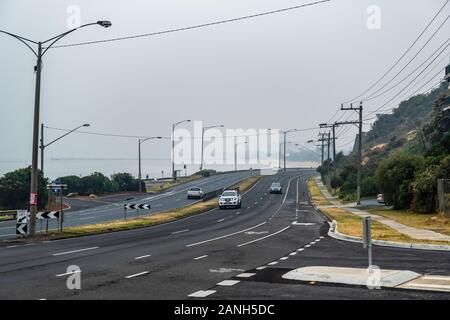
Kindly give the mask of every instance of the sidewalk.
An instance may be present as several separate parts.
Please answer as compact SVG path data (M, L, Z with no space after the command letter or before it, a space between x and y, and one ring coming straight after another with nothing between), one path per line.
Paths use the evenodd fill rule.
M354 207L354 204L343 204L330 194L327 189L323 184L320 178L316 177L315 179L318 187L323 195L332 205L324 206L318 206L319 210L320 208L333 207L340 208L346 211L361 217L371 216L373 220L377 221L388 226L393 229L414 239L421 240L444 241L450 241L450 236L445 235L429 230L422 229L418 229L413 227L407 226L389 218L384 217L360 210Z

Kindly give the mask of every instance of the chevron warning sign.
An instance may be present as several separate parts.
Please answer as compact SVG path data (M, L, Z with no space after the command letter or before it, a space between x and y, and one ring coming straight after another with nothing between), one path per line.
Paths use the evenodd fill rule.
M28 224L24 223L17 223L16 226L16 234L20 235L24 235L27 234L28 230Z
M52 219L59 218L60 216L60 211L46 211L44 212L40 212L36 214L36 218L39 219Z
M151 209L151 205L149 204L124 204L124 209L142 209L149 210Z
M17 212L16 219L17 223L16 224L16 234L20 235L24 235L27 234L28 224L28 220L29 214L27 210L18 210Z

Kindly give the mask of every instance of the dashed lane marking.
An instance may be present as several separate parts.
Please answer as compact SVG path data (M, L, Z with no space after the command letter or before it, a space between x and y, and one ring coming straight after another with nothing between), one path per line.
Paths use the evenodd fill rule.
M176 231L171 233L172 235L182 233L187 232L190 230L188 229L183 229L185 230Z
M127 276L124 278L128 279L136 277L150 273L148 272L150 271L146 271L142 272L135 274Z
M135 260L138 260L146 258L152 256L149 254L141 256L138 257L135 257Z
M242 273L240 274L235 277L244 278L249 278L255 275L257 273Z
M219 223L224 221L226 219L221 219L217 221Z
M81 273L81 270L75 270L77 271L69 272L65 273L56 275L56 277L61 277L77 273Z
M208 296L216 292L216 290L201 290L199 291L198 291L188 295L188 297L192 297L203 298Z
M217 285L222 286L232 286L240 282L240 280L225 280L223 281L222 281L218 283L217 284Z
M276 232L260 238L244 243L237 245L237 247L240 247L257 242L265 239L280 233L290 228L290 226L288 226Z
M208 257L208 255L204 255L194 258L194 260L198 260Z
M53 254L53 256L57 256L64 255L68 254L81 252L86 251L97 249L100 247L91 247L89 248L80 249L76 250L70 251L58 253Z
M278 261L276 261L268 263L269 267L270 266L278 264Z
M279 259L279 260L283 261L288 259L288 257L283 257Z

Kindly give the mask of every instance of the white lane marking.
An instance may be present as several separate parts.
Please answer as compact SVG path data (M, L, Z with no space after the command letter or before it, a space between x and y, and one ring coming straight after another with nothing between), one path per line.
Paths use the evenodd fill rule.
M208 255L204 255L194 258L194 260L198 260L208 257Z
M222 281L218 283L217 284L217 285L224 286L232 286L240 282L240 280L225 280L223 281Z
M45 298L41 298L37 300L44 301L48 299Z
M443 280L448 281L447 277L445 276L433 275L435 276L431 275L424 275L426 276L422 276L421 279L428 280L441 280L441 281Z
M189 231L189 229L185 229L183 230L177 231L175 232L170 233L172 234L177 234Z
M295 256L297 253L298 252L293 252L288 255L292 256Z
M257 225L250 228L246 229L233 233L222 236L215 238L199 242L191 244L186 245L186 247L190 247L206 243L218 240L235 235L241 233L254 229L265 224L266 223L265 221L262 223Z
M221 219L217 221L219 223L224 221L226 219Z
M283 257L279 259L279 260L283 261L288 259L288 257Z
M97 249L100 247L92 247L88 248L81 249L70 251L58 253L53 254L53 256L57 256L64 255L68 254L81 252L91 250Z
M290 228L290 226L288 226L276 232L260 238L244 243L237 245L237 247L241 247L252 243L260 241L275 235L280 233Z
M262 270L268 268L265 266L260 266L262 267L257 267L256 270Z
M253 276L257 273L242 273L236 276L237 277L244 278L248 278Z
M247 207L247 209L250 209L252 207Z
M56 277L60 277L73 274L77 273L81 273L81 270L75 270L77 271L69 272L65 273L56 275Z
M241 213L239 212L234 213L237 215L238 215Z
M413 287L422 287L427 288L444 289L448 290L450 289L450 285L431 284L420 283L409 283L411 284L407 284L404 286Z
M269 266L278 264L278 261L276 261L268 263Z
M188 295L188 297L194 297L203 298L208 296L216 292L216 290L201 290L199 291L198 291Z
M324 237L322 236L318 237L321 239L324 239Z
M91 217L81 218L77 220L80 221L87 220L97 218L94 216Z
M0 235L0 237L7 237L12 236L16 236L16 234L6 234L4 235Z
M312 246L309 244L304 246L306 248L308 248Z
M14 248L18 246L19 245L12 245L10 246L5 247L7 248Z
M145 255L133 258L136 260L143 259L151 256L152 255L149 254Z
M128 279L143 275L150 273L148 272L150 271L146 271L142 272L135 274L127 276L124 278Z
M299 252L304 251L304 248L300 248L296 250Z
M313 245L317 242L314 241L309 243L311 244L309 245Z
M259 204L257 203L259 202L254 202L255 205Z
M15 229L15 227L11 227L13 226L9 227L0 227L0 229Z

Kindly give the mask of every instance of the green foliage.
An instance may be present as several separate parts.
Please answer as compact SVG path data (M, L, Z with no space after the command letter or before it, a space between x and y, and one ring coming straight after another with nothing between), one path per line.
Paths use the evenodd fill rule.
M29 208L31 177L31 166L26 168L18 169L14 171L7 173L4 176L0 178L0 207L4 209L25 209ZM42 172L39 169L38 174L37 188L38 198L38 208L43 208L47 202L47 185L48 181L43 176Z
M388 205L393 205L394 209L400 209L409 208L413 197L411 184L415 177L415 172L421 169L423 163L423 159L417 156L406 155L406 154L400 152L391 154L389 158L381 161L375 173L375 179L381 191L384 195L384 199Z
M208 177L212 175L216 174L216 171L211 169L204 169L202 170L197 172L196 175L201 175L203 177Z
M138 191L139 189L139 181L138 179L134 179L132 175L128 173L118 173L111 176L112 182L116 184L118 188L119 191ZM145 185L142 181L142 189L145 190Z

